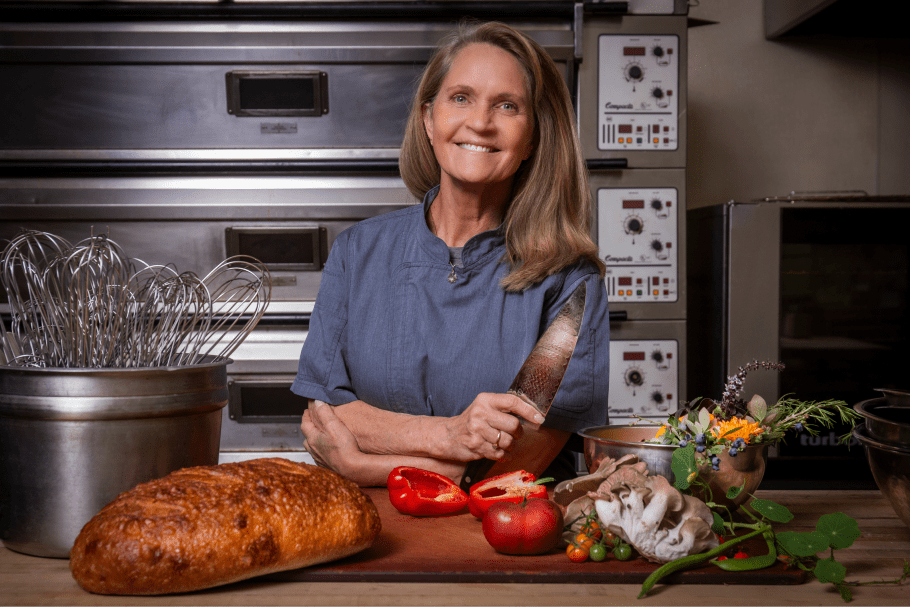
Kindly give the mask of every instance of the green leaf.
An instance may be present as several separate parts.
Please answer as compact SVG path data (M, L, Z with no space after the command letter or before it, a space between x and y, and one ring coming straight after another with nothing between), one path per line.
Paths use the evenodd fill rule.
M858 527L856 520L842 513L831 513L821 516L818 521L816 528L817 532L826 537L831 548L838 549L843 549L851 546L856 539L860 537L861 533Z
M708 428L710 421L710 412L706 409L701 409L699 412L699 424L704 428Z
M726 493L726 498L731 500L737 497L743 490L745 486L745 481L743 481L743 484L739 486L733 486L729 487Z
M806 557L813 556L817 553L828 548L828 538L817 532L800 532L785 531L776 534L777 540L784 549L791 554L798 557Z
M787 508L769 500L755 498L749 504L752 508L773 522L786 523L793 519L793 514Z
M715 533L719 535L723 535L724 529L724 523L723 519L718 512L712 510L713 519L713 523L710 529Z
M844 581L846 574L846 568L841 564L834 560L830 559L820 559L816 564L814 571L815 575L821 582L837 584Z
M761 396L756 394L752 397L747 406L749 412L754 419L761 420L766 416L768 408L765 400Z
M674 485L677 489L682 490L688 489L692 480L694 480L693 474L697 474L697 468L695 460L695 445L691 443L685 447L677 448L672 455L671 468L675 478Z

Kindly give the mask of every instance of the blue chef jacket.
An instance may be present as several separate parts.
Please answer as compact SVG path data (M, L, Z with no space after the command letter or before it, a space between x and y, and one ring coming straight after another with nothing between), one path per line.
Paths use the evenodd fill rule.
M299 395L337 405L358 399L385 410L418 415L454 416L464 411L480 392L505 392L535 343L577 285L587 280L586 308L579 339L565 377L544 425L569 432L607 423L609 332L607 297L604 283L591 263L576 264L519 293L506 293L498 284L509 268L502 260L506 248L500 229L479 233L462 247L462 267L455 267L455 282L447 280L453 272L448 246L428 229L424 215L438 192L438 186L426 194L423 204L364 220L341 233L335 241L325 267L292 391Z

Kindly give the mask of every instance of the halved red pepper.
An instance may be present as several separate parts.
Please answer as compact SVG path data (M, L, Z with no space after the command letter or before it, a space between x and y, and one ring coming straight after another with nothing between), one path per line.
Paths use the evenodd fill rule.
M391 503L401 513L416 516L434 516L454 513L463 509L468 501L468 494L447 477L434 472L413 467L402 466L391 470L387 480L387 486Z
M471 486L469 493L468 510L476 517L481 519L492 504L502 501L520 503L526 498L548 498L547 488L542 483L553 481L552 478L537 479L535 475L523 470L519 470L493 477L478 482Z

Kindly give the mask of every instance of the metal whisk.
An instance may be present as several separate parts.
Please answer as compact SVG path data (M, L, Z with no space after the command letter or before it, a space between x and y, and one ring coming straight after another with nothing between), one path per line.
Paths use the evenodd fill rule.
M127 257L119 245L102 235L88 238L73 246L62 238L44 232L26 231L8 243L0 260L0 282L8 293L13 320L9 330L0 322L0 364L23 366L93 368L171 366L196 364L209 355L215 361L227 359L259 322L270 300L271 282L267 269L256 259L240 256L225 260L202 279L191 272L179 272L172 266L152 265Z

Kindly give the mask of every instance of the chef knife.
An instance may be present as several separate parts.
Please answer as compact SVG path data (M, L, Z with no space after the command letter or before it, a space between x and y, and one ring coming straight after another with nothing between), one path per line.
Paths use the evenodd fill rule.
M582 282L572 293L562 307L553 321L540 338L519 370L508 391L534 407L544 418L554 400L573 354L584 315L586 296L586 283ZM466 492L474 482L483 478L496 461L487 459L479 459L467 463L460 485Z

